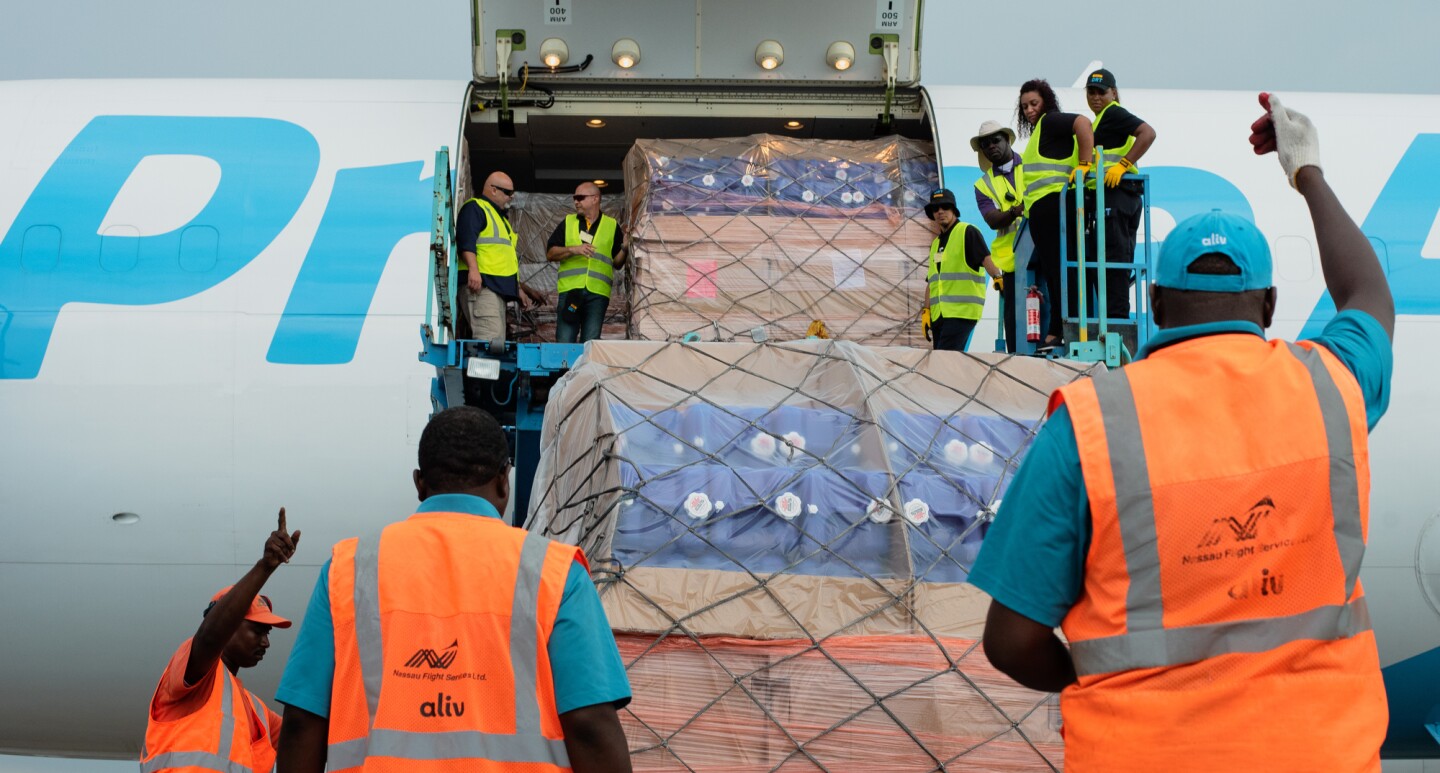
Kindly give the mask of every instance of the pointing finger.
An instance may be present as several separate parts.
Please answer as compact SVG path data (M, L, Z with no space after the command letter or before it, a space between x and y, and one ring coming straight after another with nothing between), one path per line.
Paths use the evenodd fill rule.
M288 533L286 526L286 512L283 506L279 509L278 522L278 531L284 534Z

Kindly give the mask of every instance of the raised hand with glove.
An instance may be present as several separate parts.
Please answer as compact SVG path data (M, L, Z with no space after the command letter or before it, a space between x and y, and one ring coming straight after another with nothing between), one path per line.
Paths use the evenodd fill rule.
M1249 140L1258 156L1275 150L1292 187L1296 187L1296 177L1300 169L1309 166L1320 168L1318 133L1308 117L1298 112L1284 107L1277 96L1261 92L1259 102L1267 112L1254 122L1251 127L1252 133Z

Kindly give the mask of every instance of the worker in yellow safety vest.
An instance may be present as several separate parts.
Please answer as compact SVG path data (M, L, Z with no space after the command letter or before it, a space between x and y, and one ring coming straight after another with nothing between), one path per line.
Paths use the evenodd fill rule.
M989 246L992 259L1002 272L1000 284L1005 314L1003 321L1007 350L1014 353L1016 344L1015 313L1017 297L1016 280L1015 240L1024 218L1023 199L1016 182L1022 177L1020 155L1013 150L1014 132L995 121L985 121L969 144L981 157L982 174L974 183L976 203L983 219L996 233Z
M1060 105L1051 86L1044 79L1033 79L1021 85L1016 115L1020 136L1030 137L1021 156L1023 168L1019 176L1027 226L1034 245L1030 266L1042 280L1044 297L1049 307L1049 317L1040 349L1047 350L1063 345L1064 329L1061 300L1061 250L1060 213L1062 205L1074 215L1073 188L1062 204L1061 191L1079 175L1086 174L1092 165L1094 144L1091 123L1079 115L1060 112ZM1078 243L1075 217L1068 216L1065 236L1066 254L1072 260L1076 257ZM1073 278L1070 282L1072 314L1078 296Z
M933 337L933 346L935 350L964 351L983 309L987 273L998 280L1002 273L991 258L989 247L975 226L960 221L955 197L949 189L938 189L932 192L925 207L926 215L940 226L940 231L931 244L927 264L928 304L922 315L922 327L928 341Z
M1272 258L1266 238L1250 220L1216 210L1186 219L1169 232L1160 253L1149 302L1160 329L1133 364L1061 387L1051 396L1049 417L1033 440L968 578L993 598L982 637L985 654L997 668L1031 689L1061 693L1066 769L1077 773L1161 771L1380 771L1379 753L1388 725L1386 694L1360 573L1366 547L1370 489L1368 436L1389 404L1395 305L1376 252L1323 178L1315 129L1306 117L1261 94L1266 113L1251 127L1257 152L1277 151L1282 168L1309 206L1324 279L1337 311L1314 339L1295 342L1264 338L1276 308Z
M576 213L566 216L553 232L547 244L547 261L559 262L556 337L557 343L583 343L600 337L605 314L612 292L616 269L623 266L625 255L624 235L614 218L602 213L600 188L590 181L577 186L573 196Z
M544 301L543 295L519 280L518 238L507 211L515 196L514 184L508 174L496 170L487 177L479 197L467 200L456 217L455 243L462 256L458 271L457 304L461 312L455 316L465 320L469 329L460 331L462 336L483 341L506 340L505 310L507 302L518 301L525 310Z
M1096 148L1104 148L1105 178L1105 244L1107 262L1130 262L1134 260L1136 240L1143 212L1143 183L1139 180L1125 180L1123 175L1139 172L1138 163L1155 140L1156 130L1122 106L1114 75L1108 69L1097 69L1089 75L1086 84L1087 104L1095 115L1092 126ZM1130 314L1130 288L1134 275L1130 268L1107 269L1106 282L1107 318L1127 321ZM1088 221L1093 224L1097 216L1094 191L1095 182L1087 183L1086 213ZM1087 244L1087 256L1098 256L1093 226ZM1098 287L1093 276L1087 279L1087 287Z

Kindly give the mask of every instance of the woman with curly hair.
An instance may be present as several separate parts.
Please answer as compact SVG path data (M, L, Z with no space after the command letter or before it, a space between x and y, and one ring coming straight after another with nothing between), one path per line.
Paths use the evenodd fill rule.
M1061 283L1060 222L1061 192L1079 171L1082 176L1092 166L1094 142L1091 122L1080 115L1062 112L1053 89L1044 79L1032 79L1021 85L1016 114L1020 137L1030 137L1022 156L1021 186L1025 212L1034 246L1030 264L1043 281L1043 292L1050 308L1045 340L1040 349L1052 349L1063 344L1063 318L1060 294ZM1067 236L1067 255L1074 256L1076 249L1075 223L1071 216ZM1074 211L1073 188L1063 204Z

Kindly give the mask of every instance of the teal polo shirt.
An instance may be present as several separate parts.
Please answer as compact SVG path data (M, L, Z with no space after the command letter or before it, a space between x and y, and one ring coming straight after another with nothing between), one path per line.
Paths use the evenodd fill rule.
M1074 431L1066 406L1062 405L1043 423L1005 495L1001 511L989 529L968 580L1006 607L1047 627L1058 627L1083 591L1085 564L1091 538L1091 516ZM1372 430L1388 406L1393 363L1391 341L1378 321L1364 311L1348 310L1337 314L1314 341L1329 350L1356 377L1364 397L1368 427ZM1264 338L1263 330L1252 323L1234 321L1173 328L1158 332L1141 353L1142 358L1163 347L1201 336L1228 333L1250 333Z
M552 635L547 645L558 713L607 702L619 709L630 702L631 692L626 672L598 595L586 569L578 561L570 567ZM329 559L321 569L276 695L276 701L328 718L335 670L334 629L328 590ZM429 497L415 512L452 512L499 518L499 513L486 499L462 494L446 494Z

